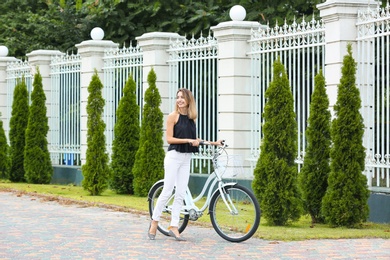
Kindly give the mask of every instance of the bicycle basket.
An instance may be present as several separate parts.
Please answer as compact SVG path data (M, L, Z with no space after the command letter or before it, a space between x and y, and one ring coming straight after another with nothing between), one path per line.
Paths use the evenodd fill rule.
M217 160L217 169L221 176L221 177L226 178L234 178L238 176L243 175L243 160L241 155L221 155Z

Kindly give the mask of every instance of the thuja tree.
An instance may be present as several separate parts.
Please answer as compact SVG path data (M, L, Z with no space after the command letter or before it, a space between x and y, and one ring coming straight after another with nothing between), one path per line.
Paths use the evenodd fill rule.
M46 116L47 110L45 103L46 99L42 84L42 78L38 69L37 72L34 76L33 86L33 90L31 94L31 104L29 110L29 115L26 133L26 140L24 160L25 178L28 183L42 184L46 184L50 183L53 173L53 169L50 158L50 154L48 150L47 134L49 129L47 114Z
M25 137L26 128L27 128L29 110L28 97L28 92L24 77L22 80L17 83L14 90L12 109L10 123L10 130L9 134L10 144L10 157L11 165L10 169L9 178L12 182L21 182L25 181L24 159Z
M331 116L329 109L329 102L325 86L325 80L321 70L315 77L315 85L310 106L310 115L308 119L308 127L306 131L307 143L307 147L303 166L299 176L299 181L302 193L302 197L304 204L305 211L310 214L313 223L323 223L324 219L321 213L321 208L322 200L327 188L327 182L330 170L330 152L331 138L330 134Z
M160 109L161 99L158 89L156 86L156 74L152 68L147 78L149 86L145 93L145 103L143 109L139 148L136 154L136 158L133 169L134 179L133 185L135 195L140 196L146 196L153 183L162 178L164 173L163 165L165 152L163 149L163 114Z
M102 96L102 89L103 87L96 70L88 87L89 94L86 107L88 116L87 119L87 140L86 161L82 168L82 173L84 177L82 182L82 186L85 190L89 191L90 195L99 195L108 188L108 183L110 175L108 163L108 156L106 152L106 145L104 132L105 128L105 124L102 118L103 109L104 109L105 102Z
M298 187L297 174L297 167L294 162L297 154L297 129L296 116L294 112L294 102L290 87L288 78L283 65L279 59L274 62L273 69L273 79L265 93L267 101L264 108L264 112L263 139L260 148L261 152L254 173L254 178L252 185L254 191L260 203L263 215L271 225L284 225L291 221L299 219L302 208Z
M139 108L136 97L136 84L132 76L130 76L123 90L123 96L120 100L116 114L117 118L114 130L115 137L113 141L111 165L112 175L110 187L118 193L123 194L133 194L133 175L132 171L135 159L135 155L139 146L140 125L139 116Z
M349 43L347 46L347 55L344 56L342 68L342 75L338 89L338 94L336 103L334 107L335 117L331 126L331 133L333 144L330 155L331 159L331 170L328 180L328 188L323 199L322 206L323 213L327 222L335 226L344 226L351 227L362 222L366 221L369 212L368 203L369 192L367 186L367 178L361 173L364 169L365 149L363 146L363 136L364 130L363 119L360 113L361 103L360 94L355 82L356 80L356 64L352 54L352 47Z
M4 179L8 179L9 177L9 158L8 154L9 148L7 141L7 140L3 126L3 122L4 121L0 120L0 178ZM0 116L1 118L1 114L0 112Z

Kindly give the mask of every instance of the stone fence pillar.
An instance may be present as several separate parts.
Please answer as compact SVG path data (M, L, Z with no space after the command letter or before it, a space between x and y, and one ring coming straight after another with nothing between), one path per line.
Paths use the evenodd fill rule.
M325 69L324 74L326 79L327 91L331 109L332 111L337 99L337 87L340 82L342 65L344 56L347 54L347 44L352 43L352 50L354 57L356 57L357 51L356 38L357 40L357 28L356 26L358 14L358 10L369 8L376 8L377 3L364 0L328 0L326 2L316 6L320 11L320 15L324 21L325 29L325 54Z
M377 5L376 1L354 0L329 0L324 3L316 6L320 11L320 15L324 21L326 42L325 51L325 75L328 95L330 103L330 111L334 114L333 108L337 100L338 85L340 82L343 59L347 52L347 44L352 43L352 52L356 61L358 52L357 46L358 30L357 32L358 11L366 9L375 9ZM364 120L365 130L363 141L368 154L372 152L374 142L370 141L373 135L373 130L374 120L372 119L374 99L362 96L366 93L372 93L373 83L364 81L360 88L362 100L362 110ZM362 61L369 66L372 66L372 60ZM355 75L362 79L364 75Z
M251 36L251 29L257 30L260 26L259 22L237 21L230 21L221 23L211 28L218 43L218 109L219 113L218 115L219 137L227 140L231 149L228 154L238 154L243 156L243 159L247 159L251 157L250 153L251 143L251 98L251 60L247 53L250 52L250 45L248 41ZM249 171L250 161L244 160L245 173L245 177L251 178L253 174Z
M3 122L3 127L6 133L7 137L8 138L7 134L9 130L9 122L10 118L9 119L8 115L10 116L11 112L7 106L8 102L7 96L10 94L13 95L13 93L8 93L7 90L8 90L7 83L7 66L8 62L16 62L17 60L16 58L12 57L0 57L0 118ZM9 105L12 106L12 104Z
M51 70L50 65L52 56L62 55L61 51L55 50L36 50L27 54L28 59L31 67L31 73L33 76L32 82L34 80L34 76L37 72L38 68L41 75L43 88L46 97L47 117L50 117L50 111L52 110L52 106L51 91L52 91L51 86Z
M92 77L96 70L100 79L103 84L103 68L104 62L103 60L105 49L113 48L117 48L119 45L111 41L103 40L88 40L81 43L76 45L76 46L81 57L81 73L80 77L81 91L80 95L81 99L80 110L80 115L81 117L80 122L81 134L80 132L81 154L81 163L84 164L86 159L87 141L87 118L88 118L86 109L88 97L89 95L88 91L88 87L91 81Z
M173 41L179 38L184 38L177 33L155 32L146 33L141 36L136 38L138 45L142 48L143 54L143 89L144 93L149 86L147 80L148 75L151 70L154 69L156 76L156 85L159 90L161 97L162 104L161 105L161 109L164 115L164 123L163 128L165 132L166 128L166 117L172 110L173 105L171 100L169 100L169 65L167 62L169 59L169 54L167 51L169 48L171 39ZM164 137L164 144L166 145L165 135ZM178 88L181 86L177 86Z

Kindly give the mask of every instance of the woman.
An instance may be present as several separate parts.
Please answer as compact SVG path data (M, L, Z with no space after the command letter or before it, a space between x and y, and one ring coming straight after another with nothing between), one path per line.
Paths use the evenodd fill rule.
M180 235L178 229L180 213L189 179L190 173L190 165L192 154L198 152L201 140L196 137L196 129L195 120L197 116L196 106L194 98L190 90L186 89L178 89L176 99L176 109L168 115L167 121L166 138L169 145L164 162L164 186L162 192L157 201L153 214L148 234L149 239L154 240L156 235L158 224L164 205L170 196L176 184L175 195L172 210L171 219L171 223L169 231L169 235L173 237L178 241L186 241ZM214 145L221 145L220 139L218 142L209 142Z

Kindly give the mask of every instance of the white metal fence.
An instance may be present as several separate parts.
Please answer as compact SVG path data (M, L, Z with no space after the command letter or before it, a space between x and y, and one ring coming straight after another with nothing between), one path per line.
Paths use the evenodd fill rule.
M4 125L4 129L7 137L9 133L9 123L11 118L13 98L15 86L19 83L18 82L24 78L30 98L30 96L32 89L32 81L33 77L31 73L31 67L28 61L17 61L8 63L7 68L7 108L5 118L6 123Z
M374 190L381 190L384 188L390 188L390 92L390 10L389 5L385 8L371 9L364 10L359 12L357 26L358 31L357 46L357 56L358 72L357 83L360 89L362 100L362 112L365 124L364 145L366 148L366 175L368 179L370 187Z
M80 86L80 73L81 59L79 55L65 55L53 56L51 60L51 86L50 97L46 97L50 100L48 109L49 127L48 140L52 163L55 165L81 165L80 154Z
M261 27L257 30L252 30L252 34L250 42L251 46L251 51L249 54L251 58L252 106L251 116L252 124L252 141L251 154L255 161L259 155L259 146L262 138L263 110L266 101L264 95L272 79L273 62L279 57L286 69L292 90L297 118L298 132L298 150L297 163L302 165L306 144L306 122L309 115L309 111L311 96L314 86L314 78L320 69L324 69L324 61L325 31L322 22L313 19L309 23L304 21L300 24L294 23L290 25L286 24L280 27L277 24L274 28L266 27Z
M114 128L116 120L116 111L120 100L123 95L123 89L130 76L133 78L136 83L137 102L140 107L140 120L141 120L143 104L142 70L143 66L143 54L141 48L137 46L135 47L130 46L129 48L124 47L121 49L111 49L106 51L104 58L103 76L104 80L103 85L104 85L103 96L105 100L104 115L104 121L106 124L105 134L108 154L111 156L112 150L112 145L114 138Z
M172 111L175 107L175 103L176 93L179 88L186 88L192 91L196 100L198 113L197 126L198 136L203 139L212 141L216 140L218 127L217 122L217 105L218 77L217 73L218 57L218 51L217 42L215 38L209 35L208 37L200 37L198 40L193 38L189 40L185 39L172 41L170 45L169 54L169 87L170 99L172 106ZM210 172L211 164L207 152L203 151L193 159L192 170L195 173Z

